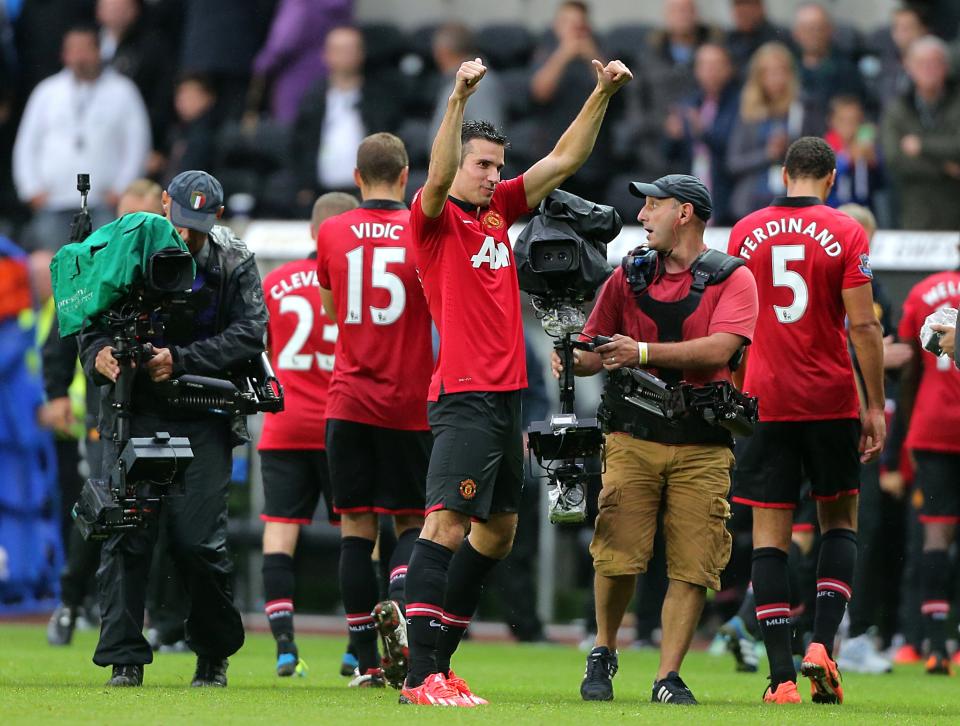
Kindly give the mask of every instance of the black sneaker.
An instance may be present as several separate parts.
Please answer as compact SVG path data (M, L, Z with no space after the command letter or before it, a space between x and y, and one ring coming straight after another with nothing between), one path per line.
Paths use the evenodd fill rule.
M195 673L191 685L193 687L227 687L227 674L228 660L225 658L222 659L202 657L198 656Z
M70 645L76 624L77 614L77 609L61 603L52 614L47 626L47 639L49 644L55 646L65 646Z
M614 698L612 680L618 669L618 658L616 652L612 653L606 646L599 646L592 649L587 656L585 674L580 689L582 699L586 701L610 701Z
M666 677L653 683L651 701L676 705L698 705L697 701L690 690L676 671L668 673Z
M142 687L144 669L144 665L135 665L128 664L124 665L112 665L112 677L106 682L105 686L116 687Z

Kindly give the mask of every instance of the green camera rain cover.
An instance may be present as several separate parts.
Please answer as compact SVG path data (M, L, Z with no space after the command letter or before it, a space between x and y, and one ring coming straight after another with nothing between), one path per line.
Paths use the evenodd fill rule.
M187 252L188 248L170 222L160 215L139 212L125 215L97 230L82 242L67 244L57 252L51 263L52 287L62 336L78 333L86 322L101 314L128 295L134 288L143 285L150 257L161 249L174 248Z

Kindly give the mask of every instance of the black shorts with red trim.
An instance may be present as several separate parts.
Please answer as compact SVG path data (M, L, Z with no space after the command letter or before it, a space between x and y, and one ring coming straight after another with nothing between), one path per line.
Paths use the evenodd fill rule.
M960 454L922 450L913 450L916 461L915 484L924 497L919 516L920 522L927 523L960 524Z
M523 485L523 442L519 391L499 392L470 392L442 394L437 402L429 403L428 418L435 438L427 479L427 512L448 508L484 522L494 513L516 513L519 509Z
M809 479L811 498L818 501L829 501L858 493L860 488L860 473L859 452L860 422L855 419L834 419L836 420L759 422L746 442L738 459L732 501L760 508L796 509L805 479Z
M433 437L429 431L413 431L388 428L339 419L327 419L326 442L333 493L334 510L338 513L371 513L401 515L424 515L425 484Z
M339 524L341 518L333 510L332 493L326 453L323 449L307 449L289 450L263 450L259 451L265 503L261 519L265 521L309 525L312 521L322 493L330 524Z

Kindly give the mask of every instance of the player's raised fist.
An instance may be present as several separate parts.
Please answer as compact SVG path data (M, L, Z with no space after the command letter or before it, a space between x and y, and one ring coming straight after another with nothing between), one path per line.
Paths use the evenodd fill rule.
M618 60L611 61L604 66L600 61L593 59L592 64L596 70L600 89L606 93L612 95L633 78L633 74L625 64Z
M462 63L457 73L453 93L453 97L458 98L466 98L475 92L477 85L486 73L487 69L482 63L480 57L472 61L466 61Z

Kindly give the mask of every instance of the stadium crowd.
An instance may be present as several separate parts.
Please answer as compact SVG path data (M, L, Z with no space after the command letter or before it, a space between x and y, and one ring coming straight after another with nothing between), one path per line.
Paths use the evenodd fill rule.
M636 83L614 103L591 160L567 183L567 189L629 208L624 179L691 171L705 180L717 200L713 224L729 225L780 191L774 172L790 142L803 134L824 135L840 157L840 176L830 203L856 202L870 206L882 228L957 229L960 214L949 201L960 191L960 175L952 158L960 110L956 78L956 28L944 27L926 2L906 3L868 33L833 21L824 6L801 3L789 29L769 22L762 0L731 1L733 28L712 27L699 18L695 0L666 0L658 28L624 21L604 33L593 28L587 4L562 2L547 29L497 23L475 29L451 22L407 31L387 23L352 25L352 0L229 2L165 0L12 1L0 19L0 229L26 245L35 245L75 202L71 175L62 168L65 150L75 151L93 173L92 206L110 212L124 186L139 175L165 184L183 169L206 168L224 182L231 214L305 218L317 192L354 189L349 170L353 151L366 132L391 131L403 139L411 157L410 195L424 180L430 141L440 119L446 84L461 61L480 55L490 69L487 88L471 102L468 117L488 119L509 129L515 148L509 169L520 170L542 156L577 111L579 95L591 86L590 59L618 57L637 69ZM87 22L95 34L63 44L66 29ZM908 60L910 43L936 31L949 46L927 42Z
M474 29L452 21L407 32L390 24L354 24L352 0L263 0L243 4L223 0L9 0L0 4L0 232L29 253L34 295L49 300L49 258L66 240L76 206L75 171L91 172L90 209L95 230L126 210L158 211L156 201L125 207L126 194L172 192L185 171L203 169L215 178L229 217L313 219L312 236L320 231L318 196L344 219L360 196L359 220L402 211L430 178L431 145L446 127L449 89L473 58L483 59L482 82L463 99L466 119L483 119L505 129L510 142L501 178L509 179L550 157L598 81L594 61L622 60L634 76L610 101L594 145L561 188L616 207L630 220L639 206L629 183L683 173L701 179L710 226L728 227L789 193L789 180L781 171L787 151L802 137L822 137L836 156L836 178L825 201L843 209L863 227L865 242L877 228L956 232L960 220L960 39L924 2L906 2L869 34L835 22L823 4L801 3L789 29L768 21L763 0L731 0L732 28L713 27L699 18L696 0L663 0L663 24L653 28L626 21L604 33L593 27L588 3L560 1L549 28L494 24ZM923 353L917 341L923 319L939 305L960 303L960 283L952 271L922 282L896 311L863 260L860 268L883 326L883 361L890 434L881 459L862 468L859 533L847 578L855 589L837 655L841 668L878 674L929 654L928 673L952 671L946 623L951 613L951 546L960 508L948 490L934 508L911 479L940 484L956 474L956 455L935 422L939 394L960 397L960 376L950 360ZM379 587L391 593L413 586L433 597L423 572L447 535L436 529L413 550L423 499L385 507L371 491L367 500L337 506L345 521L340 577L344 592L356 589L356 573L381 556L386 582L363 581L357 606L344 602L351 636L347 673L360 664L355 685L383 685L372 631L393 613L370 609ZM732 560L704 582L719 593L706 610L718 629L717 650L733 653L737 669L756 672L766 624L750 582L751 518L749 500L732 505ZM269 513L264 565L267 616L278 642L278 673L291 676L301 664L293 641L292 560L297 535L274 525L309 523L318 500ZM816 515L799 511L788 546L792 594L809 593L782 604L795 627L792 654L801 657L816 632L817 557L836 540L816 535ZM659 538L645 544L653 561L638 585L637 642L659 645L659 611L668 586L663 543ZM348 451L358 426L374 427L383 445L406 448L428 429L425 419L396 425L406 407L391 417L338 416L325 435ZM486 556L472 534L453 559L434 569L455 581L481 580L506 552ZM77 424L66 392L40 408L41 425L82 440L92 426ZM528 593L521 593L510 615L518 640L545 638ZM385 176L372 159L358 160L358 149L379 131L393 133L403 142L378 141L404 176ZM446 612L439 650L444 673L468 622ZM397 542L372 554L378 523L372 513L396 514ZM425 650L434 613L417 601L411 642ZM524 517L538 503L525 499L485 513L520 515L519 540L531 541ZM321 255L319 287L351 304ZM529 579L536 547L519 546L510 567ZM339 463L341 480L356 472L366 454L358 448ZM262 444L278 478L286 476L280 444ZM428 310L422 308L418 343L428 358ZM510 222L523 204L523 187L509 187L512 196ZM409 464L411 481L426 476L426 457ZM418 688L432 671L415 652ZM336 339L316 325L327 358ZM448 183L423 228L445 208ZM462 540L468 520L444 523ZM500 145L498 132L481 130L476 138ZM417 289L416 271L407 259L409 290ZM390 352L377 340L357 342L381 353ZM543 381L523 401L537 406ZM72 467L70 444L56 451ZM479 585L462 612L477 606ZM334 520L329 482L323 496ZM331 463L335 504L338 473ZM297 273L317 272L312 260ZM12 246L2 254L23 260Z

